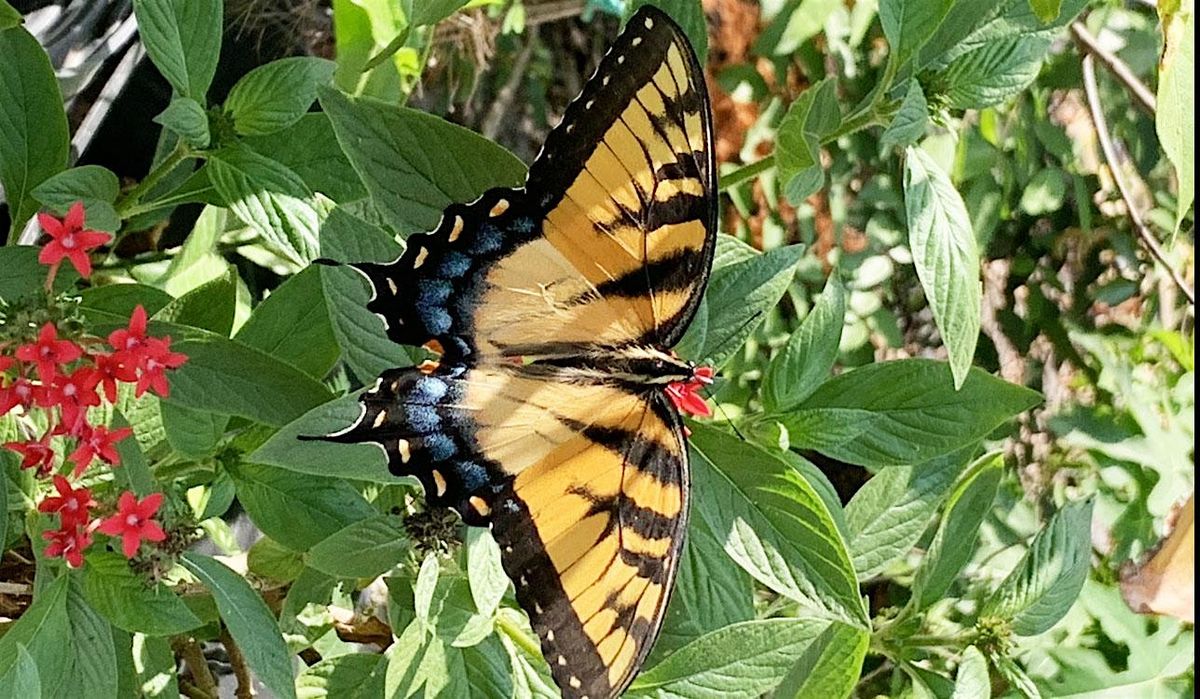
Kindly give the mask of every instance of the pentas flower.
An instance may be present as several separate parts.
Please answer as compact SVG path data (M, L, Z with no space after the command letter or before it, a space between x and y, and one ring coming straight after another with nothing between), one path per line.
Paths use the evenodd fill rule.
M48 430L39 440L22 442L11 441L3 444L4 448L17 453L22 456L21 469L36 468L39 475L49 473L53 465L55 455L49 443L52 433Z
M169 387L164 370L178 368L187 361L186 355L170 351L170 336L162 338L148 338L142 352L142 361L134 396L141 397L148 388L161 397L165 398L169 396Z
M122 353L115 353L111 354L93 354L90 358L94 361L96 374L99 378L99 383L103 390L104 396L110 403L115 403L117 398L117 386L118 382L132 383L137 381L138 377L136 364L130 364Z
M140 350L147 340L146 332L147 326L147 315L143 306L139 304L133 311L127 328L115 330L109 334L108 341L111 347L118 353L130 353L126 356L135 357L140 357ZM136 361L131 363L136 365Z
M76 526L85 527L90 521L90 509L96 505L88 488L73 488L65 477L56 475L53 480L55 488L60 495L45 498L38 506L39 511L45 513L58 513L60 517L61 528L65 530Z
M154 493L139 501L132 492L126 491L119 497L117 514L104 520L98 527L99 531L110 536L122 538L122 552L126 558L134 558L142 541L161 542L167 537L159 524L152 519L157 512L163 500L162 493Z
M43 532L43 537L49 542L44 553L48 558L62 557L70 567L77 568L83 565L83 552L92 544L93 540L90 527L75 526L67 528Z
M0 416L5 415L15 407L20 406L27 409L35 403L42 391L42 387L34 384L27 377L18 377L10 384L6 386L0 386Z
M51 382L58 373L58 367L79 359L83 353L81 348L75 343L69 340L59 340L56 326L49 322L43 325L35 342L23 345L17 348L14 356L19 360L36 364L38 378L45 383Z
M101 375L95 368L83 366L68 375L62 374L56 376L50 385L44 388L38 404L42 407L58 406L61 411L63 424L72 425L77 424L81 412L89 407L99 406L101 402L96 388L101 379Z
M704 397L700 394L700 390L714 381L714 371L712 367L702 366L695 368L692 379L682 382L676 382L669 384L665 390L667 395L679 411L690 415L705 417L711 416L712 412Z
M74 476L78 477L97 456L110 465L119 465L120 457L115 447L116 443L132 435L132 429L128 427L119 428L111 431L103 425L91 426L86 426L80 430L78 447L68 456L68 460L75 464Z
M84 229L85 211L81 202L77 202L70 207L66 216L60 220L47 213L38 214L39 224L51 239L42 249L39 255L39 262L52 266L48 277L52 280L62 259L68 259L83 278L89 278L92 270L89 252L110 241L113 237L106 233Z

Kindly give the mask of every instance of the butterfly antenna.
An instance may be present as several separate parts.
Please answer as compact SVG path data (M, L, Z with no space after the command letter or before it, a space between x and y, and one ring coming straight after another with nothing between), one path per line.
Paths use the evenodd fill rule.
M719 356L724 347L728 346L729 342L737 338L744 329L763 315L763 311L759 310L743 322L732 335L731 335L720 345L712 351L708 353L708 356ZM744 344L745 339L741 340Z
M714 392L710 390L706 385L702 389L706 398L712 400L717 410L722 416L738 437L744 442L748 442L748 440L736 425L717 399Z

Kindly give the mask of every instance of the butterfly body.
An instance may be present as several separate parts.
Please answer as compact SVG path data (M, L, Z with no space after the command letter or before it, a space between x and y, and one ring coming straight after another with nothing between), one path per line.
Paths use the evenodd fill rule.
M554 679L567 698L607 699L630 684L658 635L674 578L686 526L689 489L685 432L673 393L679 385L711 377L669 351L682 336L702 297L715 247L716 202L711 120L702 70L683 32L663 12L646 5L635 14L531 167L524 189L492 188L474 202L449 206L434 231L409 237L404 255L389 264L354 264L371 285L370 309L382 318L392 341L432 349L439 359L387 372L360 396L361 414L353 424L323 440L373 443L385 451L391 471L420 479L430 505L455 508L468 524L491 527L507 573L539 639Z

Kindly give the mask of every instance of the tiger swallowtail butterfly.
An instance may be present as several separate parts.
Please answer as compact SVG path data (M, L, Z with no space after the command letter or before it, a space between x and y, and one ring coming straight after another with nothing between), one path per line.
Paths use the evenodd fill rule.
M490 526L521 607L527 612L557 684L565 697L599 699L616 696L630 684L658 636L677 569L688 515L689 475L684 427L677 406L681 388L707 381L712 373L679 359L668 350L680 340L697 308L709 277L717 225L716 180L710 107L701 66L683 31L661 11L647 5L638 10L551 134L529 171L524 189L492 188L473 203L450 205L434 232L412 236L403 255L390 264L354 264L372 286L368 308L383 318L392 341L430 348L441 356L418 367L389 370L360 398L361 415L353 425L320 439L382 446L393 474L417 476L431 505L455 508L469 525Z

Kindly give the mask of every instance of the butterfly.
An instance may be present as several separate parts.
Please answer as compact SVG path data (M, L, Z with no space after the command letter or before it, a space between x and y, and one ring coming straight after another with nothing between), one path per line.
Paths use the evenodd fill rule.
M646 5L635 13L531 165L524 189L493 188L472 203L450 205L434 232L409 237L405 253L391 264L354 264L370 283L369 309L382 317L392 341L426 347L439 356L418 366L387 371L360 398L361 415L351 426L321 439L378 445L386 454L391 472L418 477L430 505L455 508L469 525L490 526L520 604L528 614L556 682L566 697L600 699L616 696L631 683L659 633L678 566L688 511L689 475L684 427L677 405L688 407L688 391L711 378L711 370L681 360L669 351L681 338L700 303L711 268L718 220L711 114L701 66L682 29L661 11Z

